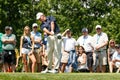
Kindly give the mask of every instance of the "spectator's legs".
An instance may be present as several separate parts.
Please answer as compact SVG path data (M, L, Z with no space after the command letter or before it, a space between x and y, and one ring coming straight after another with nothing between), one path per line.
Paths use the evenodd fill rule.
M111 74L113 72L113 68L114 64L111 62L109 62L109 70Z
M29 57L31 59L32 63L32 73L36 72L35 71L36 60L34 55L32 54L30 54Z
M105 73L106 69L106 65L102 65L102 71L100 72Z
M103 50L100 55L101 58L100 59L101 68L101 72L104 73L106 70L107 61L107 57L106 50Z
M87 58L87 65L89 69L90 72L92 72L93 62L93 53L92 52L88 52L87 54L86 52Z
M7 72L8 66L7 62L6 64L5 62L3 65L3 71L6 72Z
M15 72L15 68L16 70L15 65L16 64L12 64L11 66L12 70L12 72Z
M99 53L93 53L93 70L94 72L98 71L99 67Z
M28 72L28 66L27 59L27 55L25 54L21 55L23 56L23 60L25 72Z
M66 65L68 64L66 63L62 63L61 70L62 73L64 73Z

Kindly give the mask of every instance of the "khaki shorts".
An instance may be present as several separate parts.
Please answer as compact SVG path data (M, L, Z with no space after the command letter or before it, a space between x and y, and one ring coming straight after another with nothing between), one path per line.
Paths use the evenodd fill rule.
M67 63L69 58L69 53L65 52L62 53L61 63Z
M101 52L97 52L93 53L93 65L107 65L107 57L106 50L105 50Z
M42 51L42 48L38 48L40 49L34 49L34 53L33 53L36 59L36 63L42 63L42 59L41 55ZM31 61L30 59L30 63L33 63Z

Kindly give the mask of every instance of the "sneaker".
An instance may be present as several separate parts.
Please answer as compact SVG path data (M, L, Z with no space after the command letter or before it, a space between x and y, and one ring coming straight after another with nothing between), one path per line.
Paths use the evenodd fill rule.
M55 73L53 74L58 73L58 70L52 69L54 70L50 70L47 72L51 73Z
M41 71L41 73L48 73L48 69L43 70L45 71Z

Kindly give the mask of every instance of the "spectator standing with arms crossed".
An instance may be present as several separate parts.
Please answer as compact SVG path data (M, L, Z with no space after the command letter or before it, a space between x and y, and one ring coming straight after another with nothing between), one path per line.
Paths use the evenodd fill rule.
M42 22L41 26L41 30L43 30L47 35L48 36L47 39L48 43L47 41L47 52L48 62L48 66L45 71L42 71L42 73L47 73L48 72L53 73L57 73L58 72L59 64L60 66L60 61L61 47L61 36L58 36L58 34L60 31L55 19L53 16L50 16L46 17L43 13L39 12L36 14L36 19L41 21ZM53 55L54 53L54 60L55 58L54 67L52 70Z
M96 72L96 69L98 73L99 72L101 71L103 74L106 70L107 60L107 56L106 52L108 41L108 37L106 33L102 32L102 28L101 25L97 25L96 28L95 27L97 33L93 36L94 42L93 40L94 44L94 56L93 54L94 59L92 60L94 60L93 67L94 72Z
M2 41L3 45L2 43L3 52L4 62L3 64L4 72L8 72L6 71L10 68L12 68L12 72L15 72L16 58L15 49L16 41L16 37L13 33L12 35L12 27L6 26L5 29L5 33L2 37Z

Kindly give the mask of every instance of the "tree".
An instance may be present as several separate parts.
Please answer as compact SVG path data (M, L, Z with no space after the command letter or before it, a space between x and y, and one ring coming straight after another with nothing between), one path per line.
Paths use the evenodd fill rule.
M81 34L81 30L83 27L87 27L89 31L89 32L92 36L95 32L95 26L98 24L102 25L104 31L108 34L109 38L109 39L113 38L118 42L116 43L120 43L119 36L120 38L120 32L119 34L120 28L119 30L120 20L120 8L119 10L120 5L120 1L118 0L1 0L0 3L1 4L0 11L1 16L0 17L0 31L3 32L4 32L4 27L7 25L9 25L13 27L15 35L16 34L17 34L18 40L19 43L19 37L22 35L24 26L27 25L31 26L33 24L31 23L38 22L36 23L41 24L35 19L37 12L42 12L46 15L52 15L56 17L57 22L60 27L62 33L65 29L69 28L72 30L73 34L73 36L77 39Z

